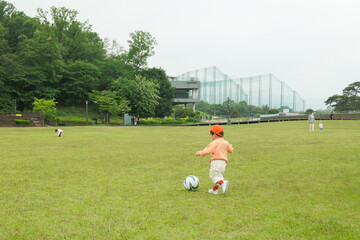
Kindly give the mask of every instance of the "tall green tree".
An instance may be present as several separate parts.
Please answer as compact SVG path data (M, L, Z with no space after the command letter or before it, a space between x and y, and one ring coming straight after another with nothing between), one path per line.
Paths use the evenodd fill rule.
M141 74L147 78L147 79L151 79L159 85L159 101L158 99L159 104L156 106L155 111L155 116L158 117L162 117L169 116L172 114L173 108L173 101L175 93L175 89L171 84L167 76L166 77L166 73L163 69L155 68L150 68L152 69L147 69L142 71Z
M98 107L100 113L103 113L118 114L125 111L129 111L130 109L128 100L122 98L114 91L102 90L104 91L93 91L93 92L89 94L90 100L94 102Z
M130 39L128 40L129 48L126 58L126 62L131 65L137 70L148 67L147 66L147 59L155 54L155 53L154 49L157 44L156 39L148 32L140 31L136 31L132 33L130 33Z
M102 91L103 90L110 90L112 86L113 81L121 77L124 78L130 79L134 77L135 75L132 67L128 65L120 58L116 58L110 57L96 63L101 73L100 74L100 80L98 88L98 90Z
M335 94L335 95L329 97L324 103L329 106L333 107L335 111L356 111L360 110L360 81L349 84L346 88L343 89L343 93L344 94L340 95Z
M155 115L155 111L156 107L159 103L159 88L158 84L139 75L136 75L134 79L118 78L113 84L113 88L119 95L123 95L129 101L129 105L131 109L130 114L134 116L146 117L150 117Z
M99 79L100 73L99 68L95 65L85 61L79 60L65 66L64 70L62 73L62 77L60 85L61 90L61 94L59 95L59 99L62 103L71 104L83 103L89 99L89 94L92 91L97 89L99 84Z
M53 29L52 34L49 38L57 41L60 47L61 54L65 62L69 62L79 60L86 60L90 62L105 58L105 51L103 42L97 33L93 32L90 25L86 22L80 22L77 18L78 12L75 10L68 9L64 7L57 8L55 7L51 7L50 12L51 20L48 19L48 12L40 9L38 11L38 16L42 22L50 25Z

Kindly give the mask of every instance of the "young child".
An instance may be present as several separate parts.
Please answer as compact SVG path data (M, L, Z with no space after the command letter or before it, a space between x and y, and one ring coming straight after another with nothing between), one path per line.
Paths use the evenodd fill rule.
M58 133L57 137L61 137L61 135L63 132L63 130L61 129L55 129L55 133L56 131Z
M322 132L323 126L323 124L321 120L320 121L319 126L320 132Z
M203 157L211 153L210 162L210 169L209 176L214 184L213 188L208 191L209 193L214 194L218 194L218 189L221 185L223 194L226 194L228 187L229 182L224 180L223 174L224 174L226 166L228 161L227 157L227 153L233 153L233 148L232 144L230 144L223 138L224 134L224 130L222 126L218 125L215 125L209 130L213 141L204 149L196 152L196 156L200 156Z

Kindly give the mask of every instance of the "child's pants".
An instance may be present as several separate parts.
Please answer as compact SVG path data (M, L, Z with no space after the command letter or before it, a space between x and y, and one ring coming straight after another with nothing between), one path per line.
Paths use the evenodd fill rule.
M222 160L212 160L210 164L210 169L209 176L211 180L212 180L214 184L221 180L224 180L223 175L225 171L226 165L226 161Z

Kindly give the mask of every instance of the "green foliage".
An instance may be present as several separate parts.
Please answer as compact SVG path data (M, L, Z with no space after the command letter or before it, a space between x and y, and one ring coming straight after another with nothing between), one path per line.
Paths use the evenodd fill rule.
M15 119L15 123L18 125L30 125L30 121L29 120L19 119Z
M151 118L145 119L140 119L140 125L153 125L151 126L158 125L180 125L185 124L201 122L200 121L199 119L185 117L183 118L178 118L174 119L170 117L169 118L161 119L155 119Z
M147 79L139 75L137 75L133 78L135 79L119 78L113 82L113 86L114 91L116 91L118 95L122 96L129 101L129 105L130 109L129 113L133 116L150 117L155 115L155 109L158 104L159 96L159 87L158 83Z
M130 33L130 40L128 40L129 47L129 51L127 53L126 62L131 65L136 69L138 70L138 69L147 67L147 59L155 54L154 49L154 48L157 44L156 40L155 39L149 32L140 31L136 31L132 33Z
M329 97L324 103L329 106L333 108L334 108L335 111L352 111L356 110L356 111L360 110L360 81L349 84L346 88L343 89L343 94L341 95L334 95Z
M238 111L241 116L253 116L257 114L262 114L266 113L269 109L267 105L262 107L257 107L252 105L248 105L244 100L236 104L233 100L229 101L229 110L231 114L235 108L237 112ZM201 102L196 103L196 109L202 112L206 113L210 115L214 115L218 116L227 117L227 110L228 104L226 100L223 104L209 104L203 101L199 101Z
M231 118L240 118L240 114L238 110L237 109L233 109L233 110L230 115Z
M173 106L172 106L175 93L175 89L171 84L166 75L166 73L164 70L156 68L153 68L149 69L145 69L140 73L148 79L150 79L154 82L157 82L159 86L159 101L158 99L159 104L156 106L155 111L155 116L157 117L161 117L170 116L173 112Z
M171 115L174 92L164 70L155 68L147 69L147 59L155 54L154 49L157 43L155 39L149 32L137 31L130 33L128 52L113 40L111 46L108 40L102 40L97 33L93 32L88 22L82 22L78 20L78 12L64 7L51 7L49 12L39 9L37 17L32 18L19 11L11 4L0 0L0 112L10 112L13 107L13 99L17 100L17 110L22 111L31 109L34 98L41 99L57 99L60 105L83 104L93 92L102 92L109 97L109 93L115 91L118 104L109 110L108 106L106 111L119 112L119 108L128 106L131 114L145 117L154 116L162 117ZM128 100L128 105L118 99ZM126 84L120 87L119 82Z
M123 99L117 95L118 94L114 91L109 91L105 90L100 92L98 91L92 91L94 92L90 94L90 100L94 102L98 107L99 108L99 112L103 113L118 114L125 111L129 111L130 109L128 106L129 102L125 99Z
M174 108L174 114L176 118L183 118L188 117L193 118L195 117L195 113L192 108L186 107L182 105L176 105Z
M82 103L89 99L89 93L93 90L98 88L100 72L98 67L91 63L84 61L79 60L69 64L64 68L61 86L62 90L61 99L63 103L71 104Z
M56 103L55 99L48 100L44 99L38 99L36 97L33 103L33 111L35 112L39 112L44 116L46 120L55 120L56 118L57 111L55 105L56 107L57 101Z
M310 113L314 112L314 110L310 108L308 109L306 109L305 114L312 114Z
M278 109L269 109L267 113L270 114L275 114L279 113Z

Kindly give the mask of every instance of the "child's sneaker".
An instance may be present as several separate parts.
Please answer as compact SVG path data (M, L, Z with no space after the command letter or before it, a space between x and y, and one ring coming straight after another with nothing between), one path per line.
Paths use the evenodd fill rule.
M223 193L224 194L226 194L229 182L228 181L224 181L222 185L221 185Z
M218 190L214 191L213 189L209 189L208 192L209 193L216 195L218 194Z

